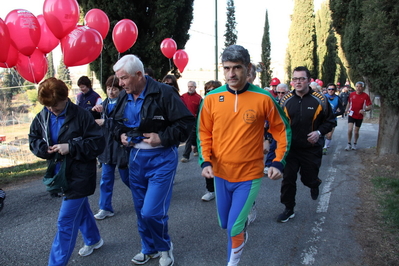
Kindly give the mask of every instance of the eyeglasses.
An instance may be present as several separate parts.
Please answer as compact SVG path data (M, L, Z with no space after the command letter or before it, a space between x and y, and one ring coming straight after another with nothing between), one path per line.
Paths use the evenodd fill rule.
M332 88L330 88L326 89L330 91L331 90L336 90Z
M292 80L294 82L301 81L299 82L303 82L308 79L307 78L307 77L293 77Z
M285 92L280 92L278 91L275 93L280 94L285 94Z

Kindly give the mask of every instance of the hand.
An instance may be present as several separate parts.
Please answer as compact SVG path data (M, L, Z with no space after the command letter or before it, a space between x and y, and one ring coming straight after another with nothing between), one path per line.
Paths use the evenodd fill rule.
M319 140L320 136L318 132L317 131L313 131L307 135L308 137L309 138L307 140L312 144L318 143L316 142Z
M128 138L126 134L127 133L123 133L120 138L121 142L124 146L129 146Z
M104 119L95 119L95 121L99 126L103 126L104 123Z
M99 105L95 105L92 109L92 111L101 112L103 111L103 107L100 103Z
M202 176L209 179L214 178L214 175L212 166L207 166L203 168L202 171Z
M145 139L143 139L143 142L150 144L153 148L154 147L161 145L161 141L158 134L156 133L143 133L143 137L144 135Z
M273 180L277 180L281 178L282 176L282 172L278 169L274 167L269 167L268 171L268 175L269 179Z
M48 152L51 153L55 153L57 152L61 154L61 155L65 155L69 153L69 145L68 143L64 143L62 144L57 144L49 147Z
M363 115L365 114L365 109L364 111L363 109L358 112Z

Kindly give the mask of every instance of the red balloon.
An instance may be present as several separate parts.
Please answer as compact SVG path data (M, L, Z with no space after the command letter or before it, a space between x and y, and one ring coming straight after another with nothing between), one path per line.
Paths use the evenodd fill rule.
M178 67L179 71L182 73L188 62L188 55L184 50L180 49L181 50L177 50L173 56L173 60L174 64Z
M165 57L170 58L168 59L172 58L175 53L177 49L177 45L175 41L174 40L170 38L167 38L163 40L160 46L161 51Z
M109 19L105 12L99 9L90 9L85 16L84 21L85 21L85 25L89 27L97 30L101 35L103 39L105 39L110 27L110 24Z
M0 62L0 67L5 68L9 68L14 67L17 63L19 56L20 53L18 51L13 45L10 45L7 59L4 64Z
M323 83L324 84L322 80L316 79L316 83L320 86L323 87Z
M37 18L39 22L41 29L41 37L39 42L37 46L44 54L46 54L52 51L59 43L59 41L50 30L47 25L43 15L38 15Z
M138 35L138 29L136 25L132 20L126 19L121 19L115 26L113 30L112 37L116 48L119 53L122 53L126 51L134 45L137 39Z
M41 31L39 23L36 17L30 12L26 10L22 9L17 9L8 13L6 17L5 22L8 28L12 45L21 53L24 55L29 56L34 52L40 39Z
M48 64L46 56L38 49L35 49L32 55L28 57L22 54L19 55L18 62L16 66L16 69L21 76L25 79L33 83L38 84L44 77L48 69Z
M80 11L79 10L79 6L76 0L45 0L43 7L43 14L47 25L56 38L61 39L70 33L76 26L79 20Z
M90 63L96 59L100 55L103 48L103 42L101 34L97 30L90 28L86 26L78 26L69 34L61 40L61 46L64 57L64 64L68 67L83 65Z
M0 17L0 62L6 62L8 55L9 49L11 44L10 37L9 33L8 28L2 19Z

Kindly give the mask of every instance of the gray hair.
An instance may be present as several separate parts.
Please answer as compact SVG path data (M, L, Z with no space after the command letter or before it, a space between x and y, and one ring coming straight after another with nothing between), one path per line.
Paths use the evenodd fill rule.
M321 89L320 85L316 82L312 82L308 85L314 90L320 90Z
M287 85L283 83L281 83L277 85L276 89L281 88L283 88L287 93L289 90Z
M359 81L357 82L356 82L355 86L359 84L364 88L365 86L364 87L364 82Z
M228 62L226 61L235 62L241 62L245 65L247 66L250 62L250 56L248 50L243 47L239 45L232 45L224 49L222 56L222 62Z
M117 61L113 67L113 70L116 72L120 70L124 70L125 71L132 76L135 76L136 72L139 71L144 74L144 68L143 64L137 56L130 54L124 56L119 60Z
M188 84L191 83L193 83L191 84L195 87L197 87L197 85L195 81L189 81Z

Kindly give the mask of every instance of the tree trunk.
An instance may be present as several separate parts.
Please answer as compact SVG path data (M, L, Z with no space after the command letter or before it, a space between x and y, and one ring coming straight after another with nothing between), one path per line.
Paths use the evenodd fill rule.
M379 120L379 127L377 147L377 152L378 156L389 154L399 154L399 108L388 106L384 103L384 98L380 97L381 104Z

